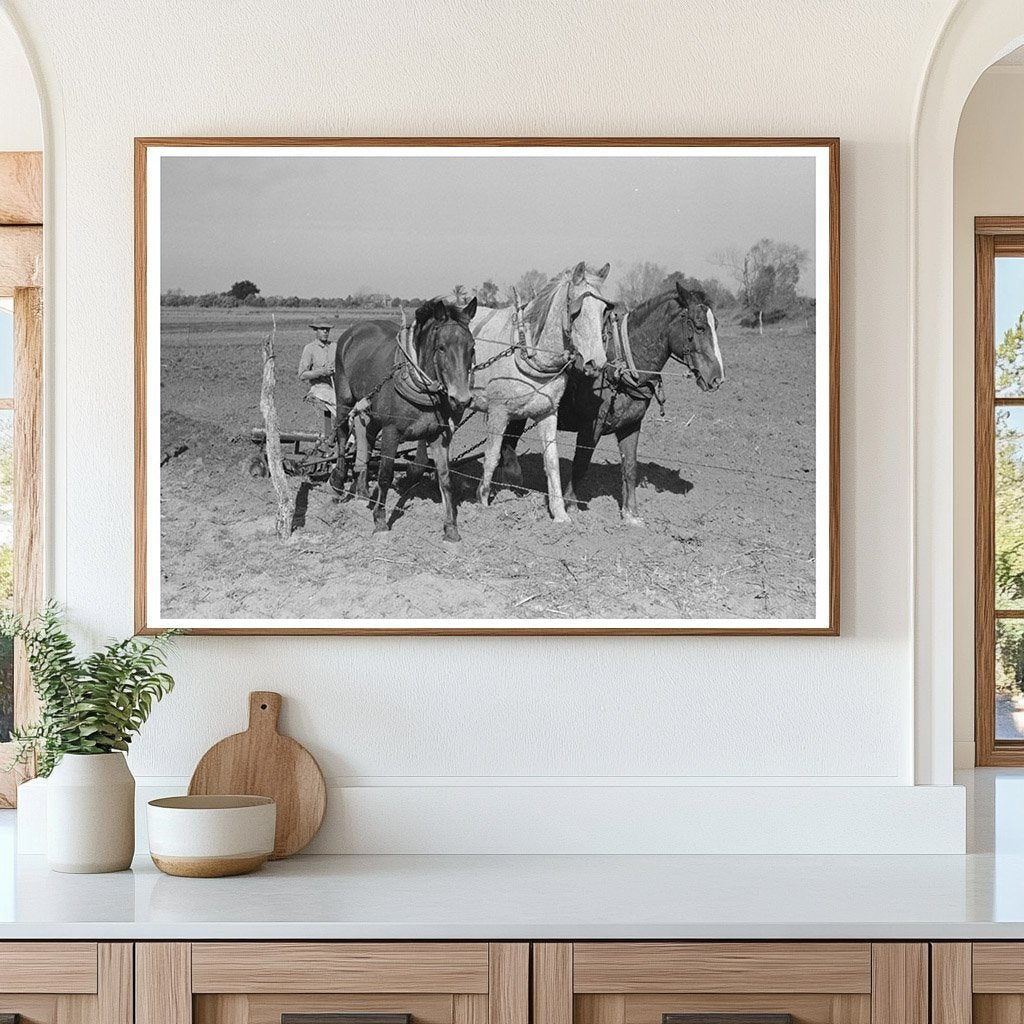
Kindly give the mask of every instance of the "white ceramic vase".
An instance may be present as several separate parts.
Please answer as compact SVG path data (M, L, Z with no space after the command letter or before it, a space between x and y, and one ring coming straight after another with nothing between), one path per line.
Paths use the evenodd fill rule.
M65 754L47 780L47 862L52 870L70 873L100 873L124 870L130 867L134 852L135 832L134 814L135 781L121 752L87 755Z

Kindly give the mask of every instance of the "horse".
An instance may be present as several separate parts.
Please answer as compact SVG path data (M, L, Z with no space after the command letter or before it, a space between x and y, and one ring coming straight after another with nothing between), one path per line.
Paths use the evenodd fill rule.
M472 398L470 383L475 344L469 325L478 308L475 297L462 308L435 297L416 309L412 326L404 323L399 331L393 321L377 320L362 321L349 328L338 340L335 361L338 457L328 482L337 493L344 493L347 468L344 455L351 412L366 422L366 451L371 452L379 434L381 447L377 487L371 499L375 534L390 530L386 514L387 495L392 483L398 443L413 440L429 445L430 456L435 465L444 511L444 540L459 541L457 511L452 491L448 452L453 426L459 423Z
M556 275L524 308L481 308L472 326L480 361L474 369L474 408L486 412L487 440L477 497L483 506L489 505L492 480L508 423L520 423L520 434L527 420L535 420L543 446L549 510L554 522L569 523L562 494L556 438L556 414L566 386L566 374L573 363L583 375L599 373L606 360L602 336L604 314L613 304L600 293L610 268L609 264L594 272L584 261ZM480 343L504 347L492 356Z
M564 494L568 507L579 507L579 494L600 436L615 433L620 450L622 483L620 514L628 524L643 525L636 502L637 450L642 421L654 396L662 405L660 372L671 357L688 368L703 392L718 390L725 378L715 315L703 290L687 290L677 281L674 288L644 301L623 316L618 325L609 318L607 333L609 361L602 376L594 380L571 369L568 385L558 411L557 428L577 434L570 484ZM522 478L515 451L522 428L507 431L502 450L502 478Z

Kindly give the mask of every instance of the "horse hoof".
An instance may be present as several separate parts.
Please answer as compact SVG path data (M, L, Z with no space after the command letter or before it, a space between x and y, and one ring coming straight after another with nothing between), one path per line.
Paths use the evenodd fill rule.
M560 514L555 514L553 517L554 522L559 523L571 523L572 521L570 517L567 513L563 512Z
M373 534L376 535L387 535L390 531L389 527L385 524L382 523L374 525Z
M451 527L445 527L444 532L444 541L454 543L461 542L461 537L457 528Z
M477 494L477 498L480 505L485 508L488 507L490 500L490 492L489 491L478 490Z
M345 482L343 476L337 472L338 471L333 469L328 479L329 486L338 494L345 494Z
M622 517L625 524L636 527L645 527L645 522L643 518L632 514L625 513Z

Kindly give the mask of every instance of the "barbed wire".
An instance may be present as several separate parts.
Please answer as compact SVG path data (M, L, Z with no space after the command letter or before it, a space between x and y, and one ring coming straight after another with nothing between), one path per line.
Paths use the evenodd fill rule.
M694 460L675 460L660 453L653 457L658 465L665 464L680 469L702 468L734 473L742 475L759 475L775 479L804 483L814 483L808 475L802 476L773 473L755 468L747 469ZM535 438L529 438L527 444L537 444L541 453L548 444L554 445L562 458L570 458L577 447L596 452L600 446L600 442L596 445L586 445L577 441L572 447L572 451L566 451L566 443L557 438L551 442L540 441ZM472 452L486 444L494 435L489 432L483 434L482 439L451 460L457 462L462 461ZM536 426L537 421L532 421L520 437L520 439ZM609 446L605 445L603 450L610 454ZM603 438L610 438L615 435L607 434Z

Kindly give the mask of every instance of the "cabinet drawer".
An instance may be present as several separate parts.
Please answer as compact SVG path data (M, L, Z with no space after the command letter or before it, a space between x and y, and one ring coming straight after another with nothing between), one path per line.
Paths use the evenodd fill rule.
M349 993L372 992L433 993L488 993L489 951L485 943L198 943L192 945L192 984L194 993Z
M524 943L440 942L358 943L330 942L207 942L199 943L142 943L136 947L137 1024L440 1024L529 1024L529 946Z
M0 942L0 1018L19 1017L22 1024L132 1024L132 945L127 943L53 942Z
M928 950L924 944L742 942L535 943L533 967L534 1024L909 1024L928 1024Z
M0 942L0 993L44 993L89 994L98 992L97 943L81 942Z
M669 992L742 993L871 993L871 946L866 943L576 943L573 952L573 984L575 993L646 993Z
M935 996L934 1024L1007 1024L1024 1020L1024 943L1008 942L980 942L976 943L937 943L932 945L933 989Z

